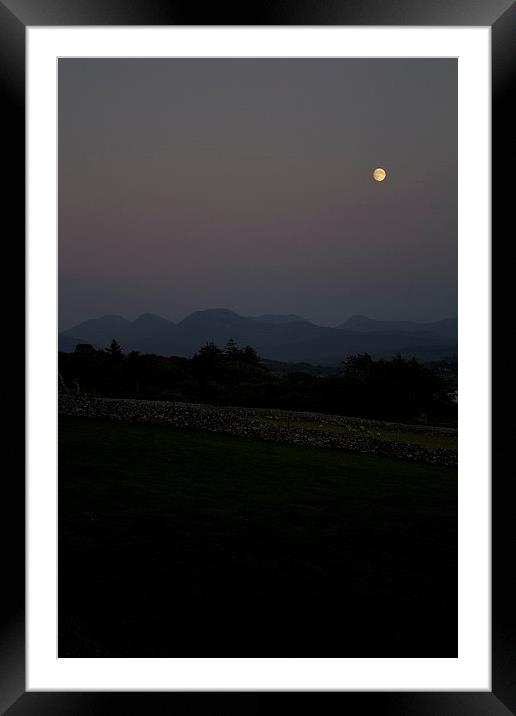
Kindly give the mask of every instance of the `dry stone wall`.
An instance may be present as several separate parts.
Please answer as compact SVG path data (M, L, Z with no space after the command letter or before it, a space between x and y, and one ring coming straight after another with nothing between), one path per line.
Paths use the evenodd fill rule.
M68 415L132 422L168 425L178 428L200 430L293 445L338 449L362 453L375 454L415 461L452 466L457 464L457 451L450 448L430 448L407 442L388 440L373 436L370 432L381 424L376 421L371 421L319 414L220 407L198 404L176 402L82 397L59 395L59 412ZM308 422L321 419L321 429L312 429L299 426L304 421ZM389 426L389 429L403 429L408 427L394 423L381 423L382 427ZM296 425L278 424L278 420L287 418ZM339 430L324 430L325 425L339 425ZM422 431L429 432L429 428L421 427ZM450 433L445 428L440 433Z

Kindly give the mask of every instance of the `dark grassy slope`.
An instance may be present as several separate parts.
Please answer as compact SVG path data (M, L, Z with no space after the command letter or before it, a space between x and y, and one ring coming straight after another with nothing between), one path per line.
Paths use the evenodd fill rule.
M327 450L268 444L233 437L157 427L60 417L59 438L59 656L310 656L457 656L456 588L457 490L455 469Z

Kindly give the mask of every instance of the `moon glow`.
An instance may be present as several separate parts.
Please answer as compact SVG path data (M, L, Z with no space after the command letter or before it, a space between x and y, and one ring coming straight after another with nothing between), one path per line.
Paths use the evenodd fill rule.
M375 181L380 182L384 181L386 177L386 171L382 168L375 168L373 172L373 177Z

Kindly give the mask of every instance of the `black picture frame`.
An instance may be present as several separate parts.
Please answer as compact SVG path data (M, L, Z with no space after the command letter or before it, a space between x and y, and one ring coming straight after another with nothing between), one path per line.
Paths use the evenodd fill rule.
M493 279L492 306L493 328L492 359L493 416L505 414L512 405L505 378L509 374L511 354L501 346L501 333L494 330L502 318L509 300L505 281L497 280L504 266L513 264L511 235L513 202L503 200L503 187L512 185L509 176L515 123L509 108L516 75L516 5L513 0L324 0L312 4L306 0L287 0L265 3L243 3L236 9L227 4L157 0L0 0L0 82L4 155L3 220L10 225L3 236L10 276L20 276L17 285L4 279L4 315L9 346L24 346L24 318L12 311L13 301L12 285L19 286L16 304L24 306L22 268L24 264L25 208L25 34L26 26L111 25L322 25L491 26L492 36L492 77ZM12 456L12 467L4 473L2 534L5 607L0 622L0 711L15 716L22 714L101 714L116 711L146 713L185 713L197 708L205 713L270 709L268 693L257 693L243 705L243 695L235 694L221 704L222 694L194 693L130 693L25 692L25 590L24 401L24 365L20 359L3 374L4 409L9 409L4 451ZM493 431L492 530L492 692L339 692L340 707L354 714L369 709L382 714L438 715L516 714L516 623L513 606L516 583L515 571L511 566L516 544L513 516L510 473L504 468L510 461L512 423L499 418Z

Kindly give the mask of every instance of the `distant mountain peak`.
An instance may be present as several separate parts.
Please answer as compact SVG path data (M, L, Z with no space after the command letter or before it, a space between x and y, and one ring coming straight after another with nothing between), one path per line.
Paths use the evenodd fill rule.
M152 319L157 318L163 320L167 320L156 314L149 312L145 312L141 314L134 320L141 320Z
M165 324L171 322L159 315L147 312L140 315L133 321L133 324L140 323L149 323L147 322L161 323Z
M307 320L295 314L263 314L261 315L248 317L253 320L271 324L278 325L290 323L301 322L308 323Z
M89 319L92 320L97 320L101 321L114 320L129 323L128 319L118 314L106 314L99 317L101 318L95 319Z
M82 327L91 327L93 326L106 328L111 327L129 326L131 322L122 316L115 314L106 314L97 318L84 321L64 331L63 333L76 335L80 335L80 330ZM78 329L79 333L76 333Z
M238 313L230 309L224 308L212 308L208 309L200 310L193 313L201 314L200 313L208 315L212 315L235 316L240 317Z
M240 315L230 309L222 308L216 308L212 309L208 309L195 311L184 318L178 325L198 324L213 323L219 321L225 321L236 322L244 320Z
M234 311L230 309L224 308L210 308L206 309L201 309L193 312L184 318L188 318L192 316L199 315L222 315L241 316Z

